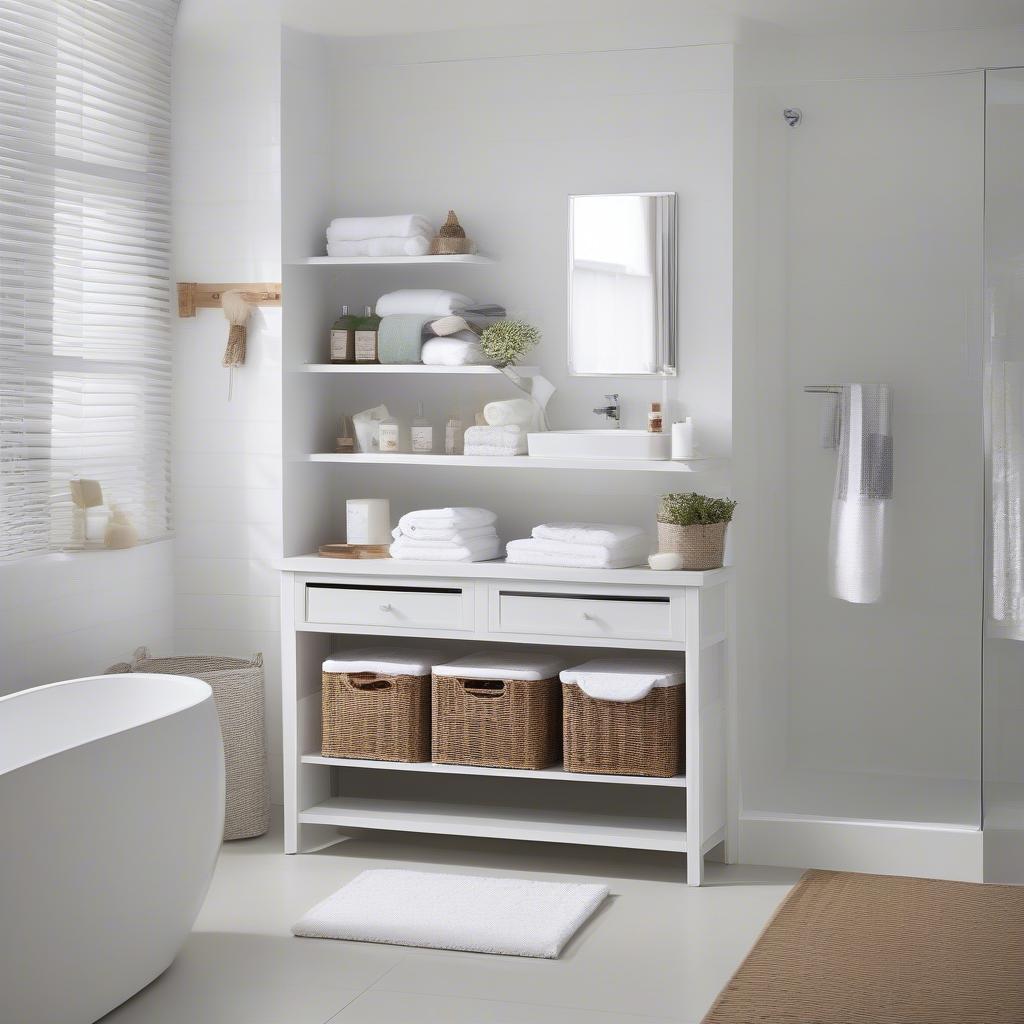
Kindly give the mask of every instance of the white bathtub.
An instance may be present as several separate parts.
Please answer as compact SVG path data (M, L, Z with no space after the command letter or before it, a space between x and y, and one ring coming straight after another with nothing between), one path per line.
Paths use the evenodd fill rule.
M59 682L0 698L0 1020L5 1024L86 1024L100 1018L167 969L189 932L207 892L221 842L224 800L223 758L220 731L210 688L199 680L161 675L123 674Z

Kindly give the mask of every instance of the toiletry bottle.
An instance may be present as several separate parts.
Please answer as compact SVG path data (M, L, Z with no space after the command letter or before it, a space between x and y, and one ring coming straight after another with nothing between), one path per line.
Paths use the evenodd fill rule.
M445 429L445 455L462 455L464 451L464 427L460 415L456 412L449 417Z
M418 405L418 412L411 425L411 451L415 454L430 454L433 450L433 429L429 421L425 418L423 402L421 400Z
M348 305L343 305L341 314L332 326L330 334L330 361L336 363L355 363L355 329L357 318L349 314Z
M377 434L379 452L386 454L397 454L400 450L400 427L398 421L393 417L389 416L379 421Z
M366 305L363 317L357 322L354 334L355 362L360 363L378 363L378 331L380 320L373 312L372 307Z
M339 436L336 439L336 452L343 454L352 454L355 450L355 440L353 434L353 430L350 424L350 419L347 415L341 417L341 424Z
M663 430L663 418L660 402L653 402L648 413L648 423L647 427L649 433L661 433Z
M671 459L693 459L696 455L696 451L693 422L692 417L687 417L682 421L677 421L672 425L671 438Z

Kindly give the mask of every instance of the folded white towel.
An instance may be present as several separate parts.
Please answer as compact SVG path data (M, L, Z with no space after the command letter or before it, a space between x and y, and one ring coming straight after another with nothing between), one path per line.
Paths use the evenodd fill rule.
M634 564L646 560L650 550L650 542L645 534L637 537L608 544L593 544L569 543L541 538L530 538L530 550L553 555L576 555L597 558L606 557L614 559L635 558Z
M684 665L681 659L658 655L635 655L622 657L599 658L560 672L561 682L578 685L588 695L597 699L625 702L634 702L647 696L652 689L681 685L684 680Z
M522 451L526 451L526 430L518 424L509 424L497 425L474 425L467 428L464 435L465 445L490 445L508 447L522 447Z
M444 365L448 366L471 365L493 365L493 361L484 354L477 337L470 332L460 332L459 334L432 338L424 342L421 351L421 361L427 365Z
M495 535L495 529L493 525L486 525L477 527L442 527L438 528L424 527L417 527L412 535L404 533L401 527L396 527L392 532L392 536L396 539L403 536L410 536L418 540L435 541L453 541L460 543L480 537L487 537Z
M511 424L517 424L525 428L533 429L537 418L538 406L530 399L523 398L498 401L488 403L484 406L483 415L488 425L495 426L501 426Z
M426 316L439 317L447 315L473 305L473 300L463 294L441 289L400 289L380 296L376 305L376 314L380 316L412 314Z
M414 214L371 217L347 217L332 219L326 230L327 241L351 241L376 238L425 236L429 238L436 234L435 228L425 216Z
M510 541L507 546L507 559L509 563L592 568L623 568L638 564L645 559L627 555L613 558L605 549L601 549L600 555L575 553L553 553L537 549L535 540L531 538Z
M394 541L390 547L391 558L401 560L473 562L490 560L500 557L501 544L496 535L492 538L474 538L463 545L456 545L449 542L420 542L404 536Z
M467 456L488 457L525 457L527 453L525 446L502 445L466 444L463 454Z
M397 256L421 256L429 253L430 241L424 234L405 237L397 236L358 240L329 240L327 244L327 255L341 257L367 256L372 257Z
M400 541L403 547L409 550L443 548L451 549L469 547L485 544L499 538L493 526L469 536L463 536L456 539L425 539L419 536L410 536L400 532L394 541Z
M534 526L532 532L532 537L568 543L607 545L640 537L647 538L643 528L627 525L580 522L556 522Z
M442 508L417 510L407 513L401 517L398 524L403 533L410 536L416 536L419 529L424 528L435 530L441 528L466 528L490 526L496 523L497 515L490 510L476 507L446 507Z

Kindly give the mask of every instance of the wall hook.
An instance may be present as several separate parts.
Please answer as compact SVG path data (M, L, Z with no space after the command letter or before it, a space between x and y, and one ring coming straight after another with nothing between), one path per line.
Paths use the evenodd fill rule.
M787 124L791 127L795 127L801 123L802 119L802 111L798 108L794 107L784 108L783 116Z

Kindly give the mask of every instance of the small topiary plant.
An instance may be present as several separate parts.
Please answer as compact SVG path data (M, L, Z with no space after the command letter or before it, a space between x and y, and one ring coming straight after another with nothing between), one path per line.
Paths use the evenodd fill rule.
M484 354L501 366L514 365L526 355L540 340L540 331L531 325L519 320L501 319L490 325L482 332L480 342Z
M731 522L737 501L726 498L716 498L692 492L672 493L662 496L657 518L660 523L671 524L680 526L707 525Z

